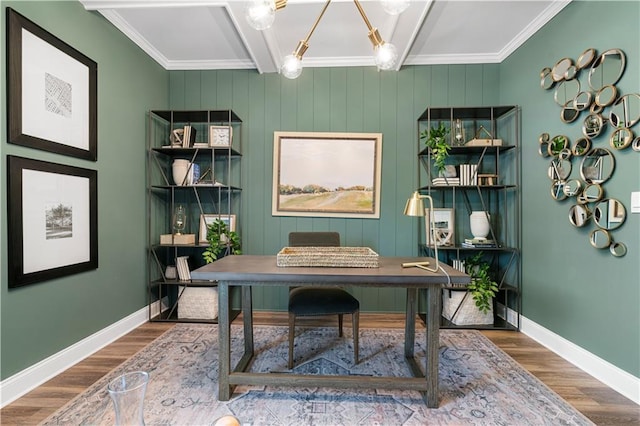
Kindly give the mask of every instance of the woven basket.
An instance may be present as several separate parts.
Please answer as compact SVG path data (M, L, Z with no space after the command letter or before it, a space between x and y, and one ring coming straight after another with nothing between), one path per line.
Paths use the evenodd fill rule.
M352 267L375 268L379 266L378 260L380 255L366 247L284 247L277 255L277 266L282 267Z
M218 315L218 292L217 288L201 287L189 287L179 286L179 294L181 294L178 304L178 319L215 319Z
M465 290L456 290L444 289L442 297L442 316L456 325L479 325L494 324L493 308L483 314L475 305L472 295Z

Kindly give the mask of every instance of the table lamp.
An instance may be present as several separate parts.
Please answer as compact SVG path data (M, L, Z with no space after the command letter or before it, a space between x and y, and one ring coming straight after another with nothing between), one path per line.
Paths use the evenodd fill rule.
M403 263L403 267L408 267L413 266L433 272L438 272L439 266L437 243L434 237L433 232L435 225L433 222L434 215L433 201L432 197L428 195L422 195L417 191L415 191L412 196L408 199L403 213L408 216L425 216L425 209L423 199L429 199L429 230L432 234L431 238L434 242L434 248L435 268L428 268L429 262L421 262Z

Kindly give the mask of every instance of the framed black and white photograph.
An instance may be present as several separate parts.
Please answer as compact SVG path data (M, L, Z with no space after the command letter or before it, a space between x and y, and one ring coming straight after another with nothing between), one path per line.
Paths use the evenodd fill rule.
M8 252L9 266L8 275L10 288L21 286L74 274L98 268L97 213L97 172L93 170L14 156L7 156L8 180Z
M379 218L380 212L382 149L382 133L354 133L274 132L274 151L272 216L305 216L322 217Z
M208 243L207 238L208 226L212 224L217 220L221 220L224 224L225 223L229 231L236 231L236 215L232 214L231 215L207 214L200 215L199 238L199 243L204 244Z
M430 214L430 209L426 208L425 211L425 224L427 245L433 247L435 243L439 247L444 247L453 246L455 241L454 234L454 209L450 208L434 208L432 217Z
M7 26L8 30L7 49L7 99L9 143L93 161L97 161L97 63L14 10L7 7Z

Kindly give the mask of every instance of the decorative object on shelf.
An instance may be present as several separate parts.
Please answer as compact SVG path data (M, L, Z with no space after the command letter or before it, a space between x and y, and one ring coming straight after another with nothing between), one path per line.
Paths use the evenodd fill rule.
M577 137L574 145L569 150L567 137L562 135L556 136L550 141L546 132L546 140L540 140L540 153L542 157L554 157L548 172L552 182L551 194L553 199L560 202L575 197L576 204L569 209L569 222L576 227L582 227L594 223L598 228L590 233L590 244L597 248L606 248L610 245L623 243L614 243L609 230L595 221L594 206L589 204L601 200L603 191L601 185L611 177L616 162L612 152L604 148L593 147L592 139L601 137L609 131L608 141L614 151L624 150L633 145L634 133L632 127L640 121L640 93L622 94L616 85L624 73L627 58L621 49L609 49L598 55L595 49L589 47L578 59L573 70L571 58L563 58L555 65L553 82L549 82L541 73L541 85L543 89L549 89L555 84L554 101L562 107L561 120L567 123L576 119L585 110L587 114L582 123L582 134ZM580 179L571 179L571 161L577 157L582 157L579 169ZM587 70L585 74L590 91L580 91L580 73L582 69ZM619 256L626 254L626 250L612 250L612 255ZM547 152L543 152L543 146L547 146ZM566 116L568 110L570 115L570 121ZM604 222L609 223L609 216Z
M185 228L187 219L185 207L179 204L175 209L173 216L172 223L173 228L175 235L180 235Z
M178 319L198 319L213 320L218 317L218 292L217 288L199 287L179 286L178 290L179 294L178 307Z
M181 186L190 184L191 177L189 175L192 169L189 160L183 159L175 159L172 164L172 175L175 185Z
M377 28L373 28L371 24L358 0L354 0L355 5L369 31L368 37L373 45L375 54L374 59L378 69L385 70L389 70L395 67L397 62L398 56L397 49L393 44L385 42L382 38ZM315 21L306 37L298 43L293 52L285 57L280 71L283 76L290 79L296 79L302 72L302 58L309 46L308 42L332 0L328 0Z
M428 207L425 211L425 220L426 240L427 246L433 246L434 244L438 246L453 246L455 241L454 234L454 219L455 217L453 208L434 208L432 216Z
M434 163L439 173L446 169L445 161L449 154L451 147L446 137L449 132L449 128L445 127L444 122L440 122L439 127L433 127L429 130L425 130L420 134L420 138L425 140L425 144L430 150L434 160Z
M211 125L209 128L210 133L209 136L209 145L212 147L230 147L232 144L233 132L233 128L230 126L221 126Z
M170 146L176 148L181 148L183 145L184 129L182 128L178 128L180 129L175 129L171 131L170 138Z
M483 126L481 125L478 129L476 133L474 138L467 142L466 142L465 146L502 146L503 142L502 139L494 139L490 132ZM485 138L480 137L484 134Z
M97 63L12 9L7 7L7 115L8 142L19 145L93 161L97 161Z
M12 288L92 270L98 268L97 172L93 170L7 155L7 175L8 287Z
M470 218L470 227L472 234L475 239L485 239L489 234L491 229L490 224L490 214L485 211L472 211Z
M208 225L207 235L207 239L209 246L203 251L202 256L206 263L210 263L216 260L222 255L230 254L237 255L241 254L241 243L239 235L235 231L231 231L226 223L219 219L215 219L212 224Z
M456 119L454 126L454 137L455 145L458 146L463 146L465 143L465 129L460 119Z
M176 279L177 277L177 270L176 266L170 265L166 267L165 274L165 278L168 279Z
M346 217L355 218L380 218L382 146L382 133L356 133L274 132L273 186L272 215L277 216Z
M230 231L236 231L236 214L201 214L200 217L199 240L200 243L208 243L207 236L209 226L217 220L219 220L226 224Z
M117 377L110 382L107 387L108 393L112 400L115 412L115 426L123 425L144 426L144 402L148 381L149 383L149 374L144 371L137 371L127 373Z

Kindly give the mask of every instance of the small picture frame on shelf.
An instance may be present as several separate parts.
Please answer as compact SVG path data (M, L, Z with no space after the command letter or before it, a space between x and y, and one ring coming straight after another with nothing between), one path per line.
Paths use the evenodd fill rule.
M234 214L227 215L211 214L203 214L200 216L199 239L199 243L204 244L208 243L207 236L208 226L214 223L214 221L218 219L225 223L230 231L236 231L236 215Z
M223 126L211 125L209 131L209 145L212 147L230 147L232 143L233 131L232 126Z
M439 247L448 247L454 245L455 238L454 231L454 209L450 208L433 208L433 219L430 215L430 209L426 208L425 211L425 219L426 239L427 245L433 247L435 243Z

